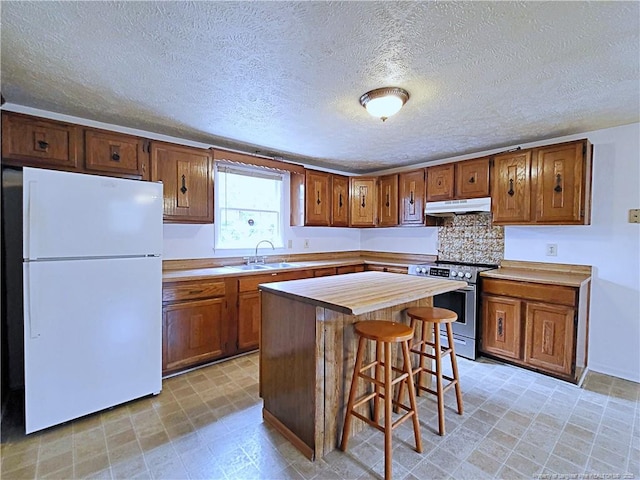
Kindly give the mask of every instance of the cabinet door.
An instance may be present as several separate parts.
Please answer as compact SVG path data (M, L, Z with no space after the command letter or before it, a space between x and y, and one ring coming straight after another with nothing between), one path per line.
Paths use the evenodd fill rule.
M526 223L530 221L531 202L530 197L530 183L531 151L527 150L495 156L491 180L493 224L501 224Z
M163 181L164 209L164 221L179 223L213 223L213 185L211 156L210 151L162 143L152 142L151 147L151 181Z
M344 176L332 175L332 199L331 222L331 226L341 226L346 227L349 223L348 213L349 209L348 195L349 189L349 178Z
M456 194L456 198L464 199L471 198L485 197L489 196L489 157L477 159L455 163Z
M330 185L330 174L311 170L306 170L305 187L305 224L312 226L329 226L330 222L330 217L332 196L329 191Z
M2 112L2 155L3 163L9 165L60 168L66 170L76 170L79 165L79 128L74 125L6 112Z
M454 164L449 164L432 167L428 167L426 170L427 183L426 196L426 201L438 201L452 199L454 196Z
M379 178L379 226L396 226L398 223L398 175L390 175Z
M376 187L377 179L369 177L350 177L350 226L376 226L376 220L377 196Z
M238 350L246 350L259 348L261 313L260 295L258 291L239 293L238 304Z
M163 371L170 371L212 360L225 354L226 335L223 328L223 322L226 315L225 302L223 298L189 302L165 306L163 310Z
M424 225L425 180L425 170L421 169L414 171L399 174L399 223L402 225Z
M85 140L85 168L91 171L141 176L148 169L148 154L145 150L146 143L143 139L132 136L96 130L85 130L84 134Z
M481 348L484 352L513 359L521 359L521 326L522 322L521 313L521 301L513 298L489 296L483 296L482 338Z
M585 188L586 190L585 160L587 149L586 141L572 143L537 149L535 165L532 169L532 190L535 194L534 220L540 223L585 224Z
M548 371L569 375L572 373L572 361L574 357L574 326L575 310L569 307L542 303L527 302L526 307L525 321L526 327L524 360L528 365L541 368Z

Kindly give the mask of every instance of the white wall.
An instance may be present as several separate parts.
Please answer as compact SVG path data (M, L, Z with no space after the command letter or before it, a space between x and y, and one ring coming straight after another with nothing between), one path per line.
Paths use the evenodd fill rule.
M587 138L594 144L593 169L592 222L590 226L540 227L505 227L505 259L531 261L591 265L593 269L590 312L588 366L592 370L640 382L640 225L627 223L628 209L640 207L640 124L635 124L521 145L525 148L583 138ZM437 253L437 234L435 228L419 229L416 233L398 229L362 231L362 248L394 252L425 253ZM552 258L545 255L546 243L558 244L558 255ZM479 157L494 152L480 152L473 156Z

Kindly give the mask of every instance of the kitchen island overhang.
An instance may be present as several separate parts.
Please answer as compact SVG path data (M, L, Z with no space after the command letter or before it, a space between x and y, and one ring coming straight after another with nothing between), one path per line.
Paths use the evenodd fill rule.
M432 296L461 288L461 282L426 278L383 272L362 272L334 276L261 284L260 373L260 390L264 402L263 419L278 430L310 460L322 457L337 447L342 429L345 408L354 365L357 345L353 324L362 320L387 320L409 324L405 309L417 306L432 306ZM351 429L354 433L360 431L365 423L358 420Z

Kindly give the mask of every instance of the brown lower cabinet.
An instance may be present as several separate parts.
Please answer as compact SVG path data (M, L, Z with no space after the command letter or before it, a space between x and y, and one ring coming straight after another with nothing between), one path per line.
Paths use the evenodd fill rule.
M402 267L395 265L370 264L369 264L367 264L365 268L366 271L377 271L394 273L407 274L408 272L408 267Z
M577 384L586 365L587 341L587 318L588 284L578 287L559 286L507 280L484 279L482 283L482 314L481 351L485 354L515 363L519 365L568 380Z

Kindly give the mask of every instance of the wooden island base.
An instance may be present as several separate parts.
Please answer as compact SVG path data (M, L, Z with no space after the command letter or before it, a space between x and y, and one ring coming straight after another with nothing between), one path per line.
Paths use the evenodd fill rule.
M310 460L322 457L337 447L341 434L358 344L353 324L362 320L387 320L407 324L406 308L417 306L433 306L431 297L382 309L359 315L351 315L262 291L262 317L275 320L263 322L260 362L262 395L264 400L263 419L280 432ZM353 434L362 430L366 424L359 420L354 420L352 427ZM369 359L374 354L373 342L370 342ZM400 358L400 350L396 349L395 355Z
M357 340L353 324L362 320L386 320L409 324L405 311L410 307L432 306L432 296L460 288L460 282L380 272L364 272L344 275L264 284L260 285L261 295L260 389L264 402L263 419L279 431L310 460L320 458L337 448L342 431L346 406L355 363ZM352 433L360 432L366 424L359 420L353 420ZM374 358L374 344L369 342L368 359ZM401 351L394 345L394 358L401 359ZM416 339L421 334L419 329L415 334Z

